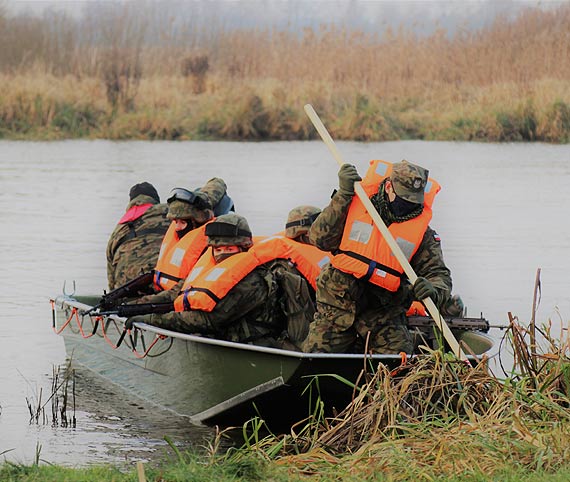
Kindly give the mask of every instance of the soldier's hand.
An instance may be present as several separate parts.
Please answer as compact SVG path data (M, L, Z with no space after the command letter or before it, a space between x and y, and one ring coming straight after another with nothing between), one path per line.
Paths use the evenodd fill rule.
M108 311L116 307L116 303L112 300L109 299L107 295L103 295L100 299L98 303L100 311Z
M430 298L434 299L437 293L437 292L433 284L427 279L423 277L418 277L416 281L413 286L413 288L415 299L420 301L425 299Z
M362 180L357 171L356 166L349 164L343 164L340 169L338 174L339 182L339 190L342 194L349 195L354 195L354 183Z
M133 323L137 322L138 323L145 323L150 324L152 318L152 314L147 314L145 315L141 315L133 316L127 319L125 323L125 329L131 330L133 327Z

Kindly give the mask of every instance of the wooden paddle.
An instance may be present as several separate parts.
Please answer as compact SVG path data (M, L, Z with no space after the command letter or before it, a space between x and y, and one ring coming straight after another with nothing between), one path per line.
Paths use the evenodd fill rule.
M381 233L396 258L399 262L412 285L416 282L417 276L404 254L369 199L361 184L358 181L354 186L357 195L371 217L374 223ZM467 358L443 317L440 314L435 304L429 297L422 301L454 353L460 360L468 362ZM306 113L335 159L340 166L345 163L333 140L317 114L311 105L308 104L303 107Z

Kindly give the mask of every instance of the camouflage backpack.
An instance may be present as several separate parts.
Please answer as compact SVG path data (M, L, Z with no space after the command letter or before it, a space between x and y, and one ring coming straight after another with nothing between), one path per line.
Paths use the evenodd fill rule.
M314 297L314 292L305 279L289 262L282 260L278 260L273 264L272 269L278 284L279 305L286 319L286 332L282 343L283 348L300 351L302 343L308 334L310 324L316 311Z

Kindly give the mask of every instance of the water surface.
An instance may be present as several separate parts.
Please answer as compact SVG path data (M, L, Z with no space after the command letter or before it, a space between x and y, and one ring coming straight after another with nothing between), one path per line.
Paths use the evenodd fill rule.
M300 204L326 205L337 182L338 167L322 142L227 143L213 142L138 142L70 141L46 143L1 141L0 146L0 249L5 283L0 295L0 407L0 451L7 460L30 463L41 444L41 458L53 463L80 465L148 459L167 450L162 436L168 435L183 446L203 446L213 435L212 429L199 428L154 409L81 371L77 377L77 428L55 428L48 424L30 424L26 398L33 401L49 392L52 367L65 363L63 340L52 332L49 298L61 293L64 280L70 292L75 280L77 292L102 292L106 285L105 250L107 239L126 207L130 185L147 180L154 184L164 200L173 186L196 188L214 175L225 178L238 211L247 217L255 234L271 234L282 229L289 209ZM364 173L369 159L379 158L394 162L404 158L427 167L444 188L436 200L432 226L441 234L446 262L452 270L455 292L461 294L472 317L482 313L495 324L506 324L509 311L525 322L530 318L536 269L542 268L542 297L537 319L545 321L552 317L556 326L568 321L570 310L568 246L570 238L566 207L570 204L570 146L535 144L484 144L410 141L382 143L337 143L344 157Z

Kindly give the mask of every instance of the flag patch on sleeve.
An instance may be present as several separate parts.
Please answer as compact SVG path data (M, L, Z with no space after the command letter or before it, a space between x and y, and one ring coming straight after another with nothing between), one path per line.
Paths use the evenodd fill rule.
M439 234L434 232L434 240L438 242L442 241L441 240L440 236L439 235Z

